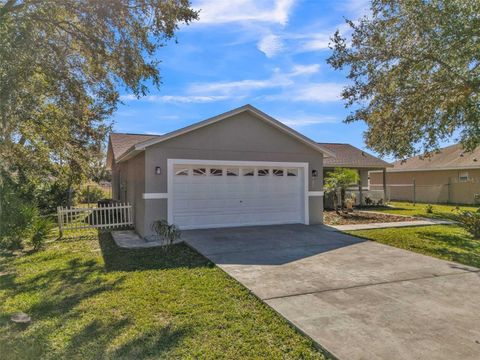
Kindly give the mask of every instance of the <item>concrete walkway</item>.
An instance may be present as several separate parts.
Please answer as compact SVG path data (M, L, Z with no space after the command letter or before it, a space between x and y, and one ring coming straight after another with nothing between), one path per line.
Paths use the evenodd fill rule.
M417 219L419 220L407 221L394 222L374 223L357 224L343 225L328 225L336 230L343 231L350 231L358 230L377 229L389 228L406 227L412 227L421 226L455 224L455 222L448 220L426 219Z
M440 360L463 359L480 359L480 269L441 260L354 237L320 226L286 225L275 226L183 231L184 240L249 289L258 297L338 359L436 359Z

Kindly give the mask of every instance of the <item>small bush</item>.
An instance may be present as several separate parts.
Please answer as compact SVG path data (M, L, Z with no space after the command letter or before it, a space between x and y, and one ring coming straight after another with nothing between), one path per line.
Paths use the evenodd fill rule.
M174 224L170 224L165 220L159 220L153 222L152 226L152 230L163 240L166 247L173 244L174 241L181 237L181 233L178 227Z
M37 217L34 221L31 228L31 237L30 242L34 250L37 251L42 247L56 225L52 219L48 217Z
M97 202L105 197L104 191L99 187L93 186L83 187L77 194L77 199L79 203L97 203Z
M480 239L480 208L476 211L465 211L459 210L459 213L457 217L457 220L463 228L469 232L475 239Z
M425 209L426 213L431 214L433 213L433 206L431 204L427 204Z

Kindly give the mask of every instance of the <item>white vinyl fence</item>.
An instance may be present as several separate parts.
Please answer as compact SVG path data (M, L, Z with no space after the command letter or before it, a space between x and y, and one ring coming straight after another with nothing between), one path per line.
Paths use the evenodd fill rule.
M116 203L92 208L66 207L57 207L58 223L61 235L65 230L76 230L96 228L100 229L104 229L122 227L133 226L133 219L132 206L127 203Z

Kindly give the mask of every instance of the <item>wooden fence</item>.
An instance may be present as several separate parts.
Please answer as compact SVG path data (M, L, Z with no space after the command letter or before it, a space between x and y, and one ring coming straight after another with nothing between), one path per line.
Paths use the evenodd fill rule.
M89 229L93 228L104 229L122 227L133 226L133 220L132 205L125 203L117 203L91 208L69 207L71 208L61 207L57 208L58 223L61 236L64 231L71 230Z

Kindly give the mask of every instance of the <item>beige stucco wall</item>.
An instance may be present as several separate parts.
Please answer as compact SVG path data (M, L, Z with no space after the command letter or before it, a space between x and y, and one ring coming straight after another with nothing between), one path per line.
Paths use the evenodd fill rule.
M474 195L480 193L480 169L470 169L468 170L448 170L426 171L394 172L387 172L387 186L390 199L395 200L413 201L413 181L415 178L415 200L419 202L446 203L457 203L474 204ZM370 184L372 188L382 185L382 173L370 173ZM459 182L459 175L464 172L468 172L469 182Z
M250 113L242 113L216 123L152 146L145 150L145 193L167 193L167 159L193 159L216 160L249 161L294 162L307 162L309 166L309 171L307 175L309 180L309 191L319 191L323 189L323 157L321 153L295 139L269 124L256 118ZM145 220L142 228L136 230L143 236L151 235L150 224L155 220L167 218L167 199L151 199L144 202L144 215ZM323 202L321 197L316 198L310 197L309 202L310 208L309 215L311 224L323 222ZM310 177L313 169L318 170L319 177ZM155 169L159 165L162 171L161 175L155 175Z

